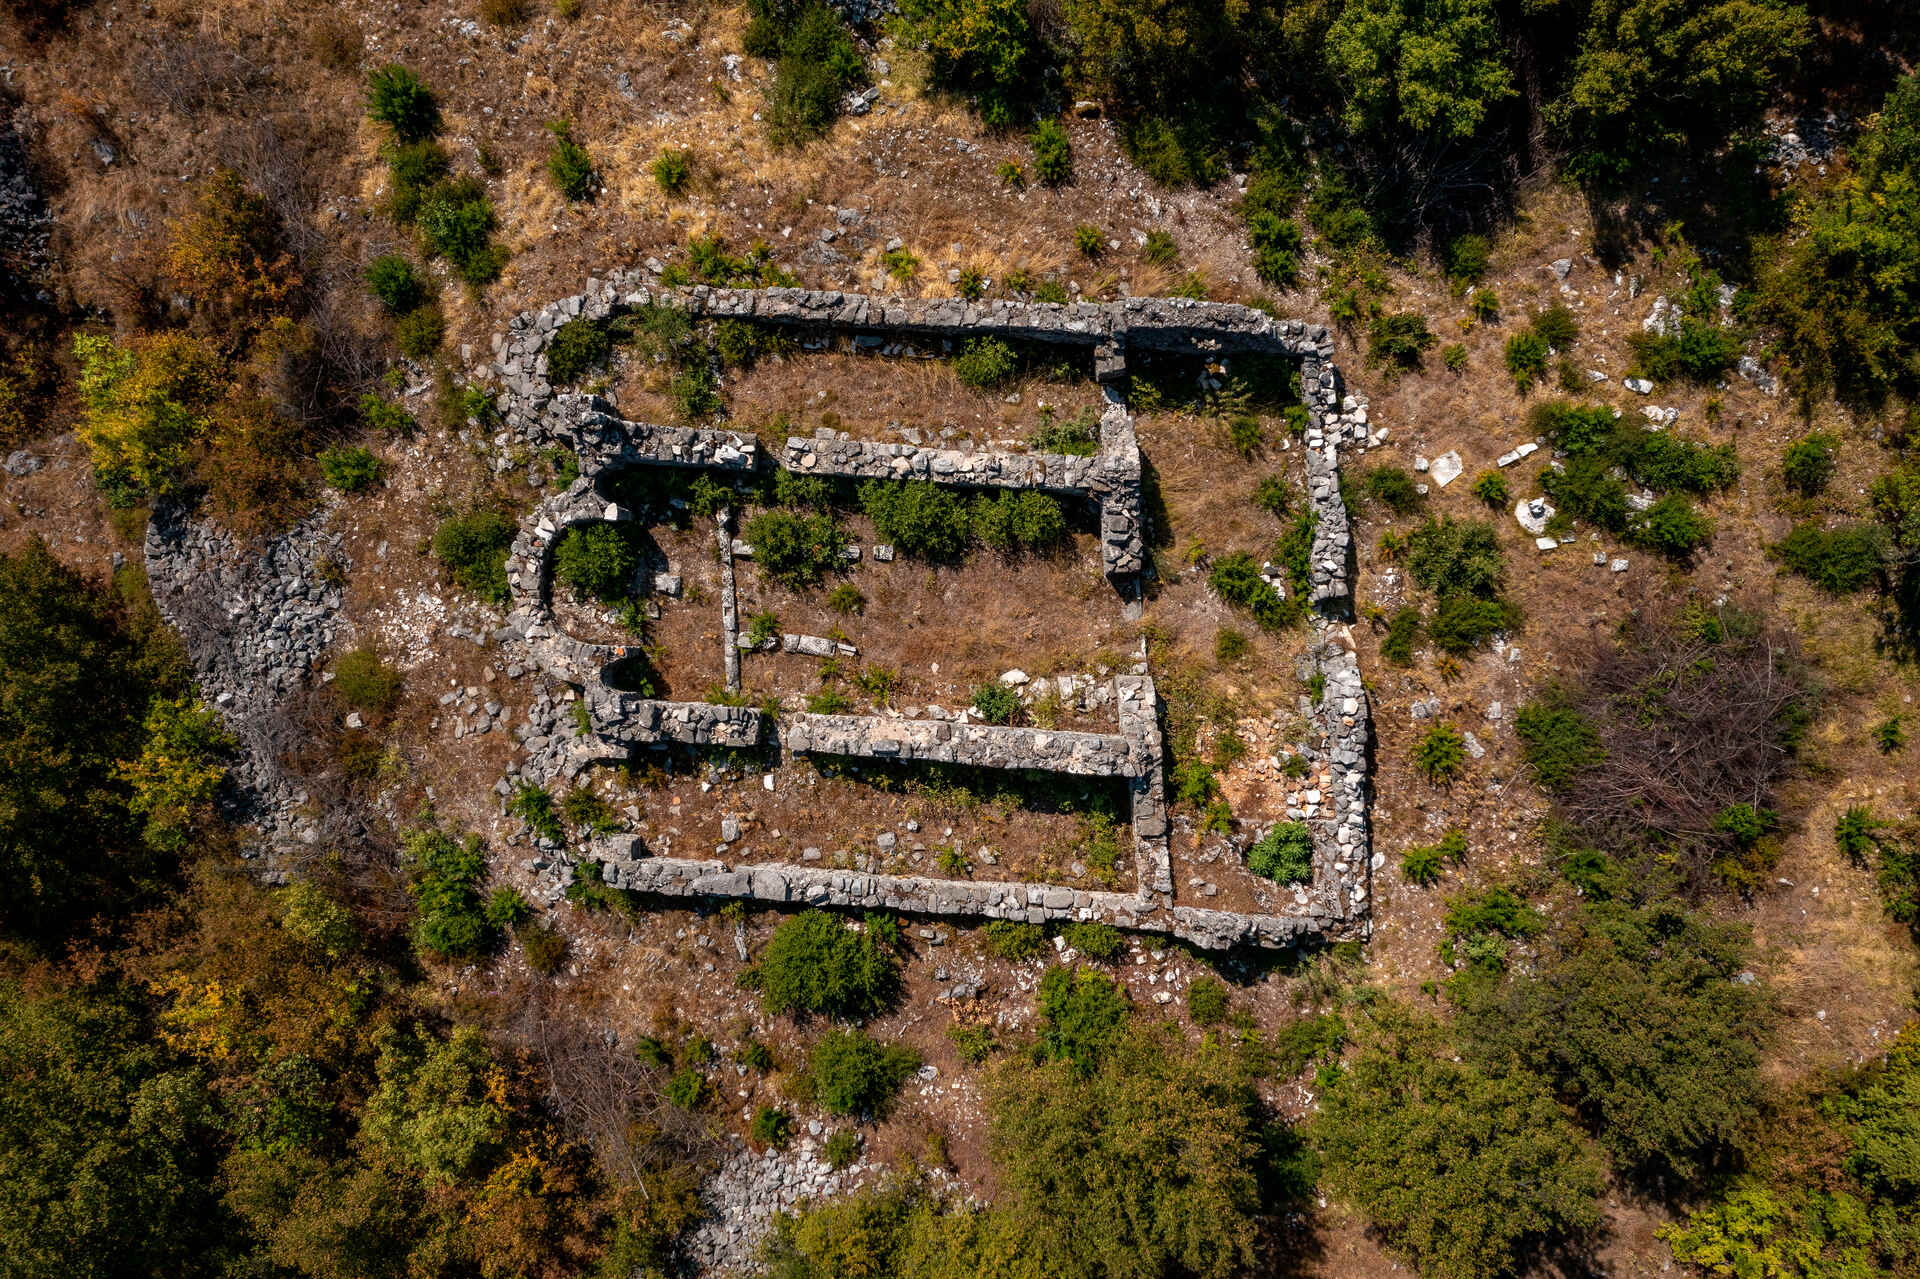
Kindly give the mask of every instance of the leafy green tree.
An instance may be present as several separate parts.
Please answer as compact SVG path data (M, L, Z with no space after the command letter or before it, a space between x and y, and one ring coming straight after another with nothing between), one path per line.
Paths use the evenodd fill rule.
M451 1183L469 1175L496 1152L505 1135L506 1113L493 1094L492 1077L497 1069L476 1028L458 1026L449 1039L440 1040L405 1031L390 1032L381 1044L377 1068L378 1086L368 1101L362 1131L369 1141L401 1163L420 1169L432 1183Z
M416 945L429 953L449 958L469 958L484 952L495 942L495 931L489 920L477 886L487 871L483 846L477 834L462 841L435 827L423 827L407 834L406 849L414 874L409 886L418 907L413 934Z
M1461 1035L1472 1056L1492 1074L1520 1066L1537 1073L1571 1104L1619 1167L1651 1184L1692 1187L1710 1169L1727 1166L1748 1143L1751 1120L1762 1108L1765 1091L1759 1068L1770 1019L1769 998L1762 984L1735 979L1753 958L1745 926L1721 923L1677 907L1601 903L1587 906L1549 937L1546 952L1527 974L1463 989Z
M150 704L145 721L146 742L139 757L123 770L132 785L131 809L146 818L144 836L153 847L176 854L184 850L196 824L204 818L227 771L220 759L235 748L236 742L225 730L217 712L191 699L156 697Z
M1259 1170L1265 1162L1257 1124L1257 1107L1238 1055L1218 1046L1187 1047L1175 1032L1137 1025L1116 1035L1099 1066L1088 1073L1063 1060L1032 1069L1011 1061L995 1078L990 1101L990 1147L1013 1203L1006 1210L1027 1255L1045 1258L1047 1273L1068 1279L1143 1279L1172 1274L1218 1279L1241 1273L1256 1261L1262 1198Z
M74 993L35 997L9 981L0 985L0 1214L0 1250L6 1274L28 1279L80 1276L214 1273L225 1249L223 1219L204 1153L215 1133L216 1106L199 1071L176 1069L143 1033L136 1010L113 1000Z
M1094 1069L1117 1040L1127 1020L1128 1004L1123 987L1093 968L1055 966L1042 977L1037 1003L1044 1023L1040 1039L1040 1052L1048 1059L1070 1061L1076 1070L1086 1074Z
M1350 132L1386 139L1409 133L1460 142L1476 137L1486 125L1491 111L1517 92L1492 0L1348 0L1327 32L1325 47L1328 69L1343 92L1342 122Z
M1653 151L1711 148L1735 129L1755 124L1780 76L1795 64L1811 33L1805 9L1779 0L1710 0L1686 4L1673 0L1589 0L1565 89L1547 109L1547 119L1570 151L1572 171L1588 180L1617 180ZM1554 12L1549 20L1564 21L1583 6L1562 4L1537 6Z
M431 545L434 556L448 571L458 585L486 599L504 602L508 589L505 562L517 530L515 522L502 512L488 508L478 508L466 513L448 517L436 528Z
M641 562L639 549L628 527L620 524L597 522L573 526L559 542L554 551L553 570L555 578L582 594L604 601L619 601L629 597Z
M1387 1005L1377 1012L1361 1053L1324 1083L1319 1112L1306 1126L1309 1140L1323 1158L1323 1184L1369 1220L1393 1249L1434 1279L1474 1279L1519 1273L1527 1247L1579 1237L1598 1225L1602 1166L1581 1134L1534 1080L1522 1072L1490 1074L1457 1059L1437 1023Z
M990 125L1001 127L1014 123L1016 103L1026 95L1025 87L1040 45L1024 0L907 0L901 11L912 32L925 42L929 58L929 76L935 85L978 93L981 116Z
M757 514L744 526L744 538L754 549L754 561L771 579L796 591L818 585L827 575L846 568L847 536L830 514L816 512L801 514L775 509Z
M109 914L145 897L163 885L169 863L140 837L140 821L130 807L133 784L122 768L140 758L147 740L144 719L154 696L180 697L186 690L185 664L135 578L123 577L108 591L63 566L37 536L12 553L0 553L0 925L12 934L56 944L67 928L92 913Z

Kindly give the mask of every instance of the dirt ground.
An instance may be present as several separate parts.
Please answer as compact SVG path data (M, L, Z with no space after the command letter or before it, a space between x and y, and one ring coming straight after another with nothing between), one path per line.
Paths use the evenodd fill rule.
M993 172L1026 149L916 86L912 55L891 48L877 108L800 151L774 151L756 121L768 69L752 58L730 73L742 11L588 2L581 20L492 29L454 3L324 6L359 52L323 62L314 5L244 0L212 10L161 0L138 11L97 5L30 55L0 30L0 56L32 118L58 224L59 290L130 324L137 280L215 161L301 191L346 323L378 335L381 325L355 283L365 261L404 239L379 210L385 172L359 102L366 67L403 60L441 93L450 151L476 173L484 146L499 170L487 178L513 258L501 283L475 294L442 277L452 375L467 376L511 314L569 292L605 266L682 258L688 235L715 230L739 248L758 236L807 284L893 291L878 256L895 237L922 260L914 291L943 293L949 268L1027 269L1089 297L1161 291L1196 269L1218 299L1257 294L1232 190L1160 192L1121 159L1108 121L1071 119L1077 181L1066 188L1012 191ZM1413 1002L1439 977L1439 920L1449 894L1538 872L1546 800L1519 770L1512 716L1581 646L1634 611L1692 597L1757 602L1794 625L1827 684L1802 765L1780 795L1785 850L1771 887L1713 909L1752 926L1784 1019L1767 1068L1782 1081L1870 1055L1911 1013L1920 970L1912 940L1881 911L1870 878L1833 848L1832 821L1850 802L1910 813L1920 798L1912 756L1874 751L1867 726L1912 705L1920 677L1874 652L1872 618L1777 570L1765 550L1798 517L1855 509L1878 452L1869 427L1819 408L1811 421L1744 381L1636 395L1622 387L1631 332L1680 277L1646 245L1616 270L1600 266L1587 209L1565 189L1537 187L1493 246L1500 319L1482 324L1431 270L1391 268L1389 308L1418 310L1468 361L1393 376L1369 366L1358 334L1336 329L1336 360L1390 443L1346 463L1358 469L1460 451L1466 475L1428 495L1426 512L1489 516L1500 529L1521 628L1446 674L1428 649L1405 671L1381 660L1377 627L1354 623L1377 732L1373 933L1357 971L1233 955L1217 962L1137 937L1116 968L1138 1004L1185 1022L1179 995L1197 974L1222 971L1240 1008L1267 1030L1328 1007L1341 984L1359 979ZM1142 622L1125 623L1084 534L1058 559L935 570L863 560L848 577L869 597L865 613L846 619L742 572L742 614L769 607L789 630L844 629L866 662L899 670L896 706L962 705L971 686L1015 665L1033 675L1125 670L1145 637L1164 687L1186 678L1211 751L1228 726L1248 749L1220 770L1242 845L1285 810L1275 759L1302 742L1301 632L1267 636L1205 590L1206 559L1233 549L1268 555L1282 527L1249 500L1263 474L1300 475L1278 423L1251 459L1233 451L1212 421L1159 412L1138 420L1170 522ZM406 697L381 730L398 749L401 779L380 784L393 811L411 815L429 795L445 821L487 835L500 880L528 884L530 857L492 790L516 746L504 730L454 736L461 705L497 699L516 723L537 679L448 629L486 632L500 611L453 588L427 550L437 520L483 500L524 512L543 493L487 439L437 423L428 369L408 368L401 396L427 426L416 439L376 441L388 482L334 515L347 540L350 643L371 643L405 672ZM1680 410L1673 431L1738 447L1742 480L1707 505L1718 527L1710 549L1682 568L1601 538L1540 553L1507 511L1489 513L1468 491L1474 476L1523 439L1530 398L1515 393L1501 361L1505 339L1556 298L1579 318L1575 368L1605 373L1581 397L1635 414L1650 404ZM675 854L711 856L725 815L745 828L729 856L828 856L890 830L903 863L920 871L957 843L978 875L1070 877L1077 817L879 787L797 765L765 774L596 770L593 781ZM684 1022L728 1052L752 1036L775 1050L773 1074L723 1068L734 1126L773 1098L819 1027L765 1016L739 991L735 925L715 911L666 909L632 920L559 906L573 952L553 987L626 1038ZM931 1067L892 1119L867 1131L870 1156L923 1158L936 1131L963 1181L989 1194L978 1071L961 1063L946 1033L957 1022L987 1024L1008 1045L1031 1032L1040 962L991 959L977 931L911 923L907 999L874 1032L913 1043ZM960 389L945 365L835 354L764 362L726 387L738 422L806 434L822 427L885 440L906 428L982 443L1025 440L1046 401L1070 417L1083 387L1024 383L1017 403ZM139 550L139 518L105 510L63 408L26 446L43 468L0 478L0 550L37 533L89 574ZM695 699L720 676L717 582L707 529L652 531L685 591L652 627L667 692ZM1179 815L1175 880L1184 900L1250 910L1281 899ZM1450 789L1429 785L1409 767L1414 702L1432 699L1486 751ZM1351 1215L1331 1206L1314 1214L1307 1275L1356 1279L1396 1268ZM1380 534L1413 525L1369 505L1356 513L1361 617L1389 614L1411 597L1403 569L1379 552ZM1629 1277L1668 1270L1657 1211L1610 1199L1602 1271ZM594 203L564 205L545 183L546 120L571 118L606 182ZM1809 503L1783 494L1779 451L1813 425L1842 438L1841 467L1827 497ZM490 966L442 974L452 1005L507 1009L536 980L517 951ZM1469 857L1432 889L1402 881L1400 854L1454 826L1466 833ZM820 689L817 662L749 655L748 689L795 699ZM647 166L667 146L693 148L696 178L686 198L660 194ZM1147 267L1135 246L1155 226L1179 238L1176 268ZM1325 322L1327 305L1312 269L1280 309ZM1283 1114L1311 1107L1310 1076L1262 1085ZM659 390L639 378L615 388L626 413L666 412ZM1090 262L1070 242L1078 223L1106 228L1121 246ZM1535 494L1546 450L1507 470L1516 498ZM612 637L607 617L567 606L576 634ZM741 925L750 960L778 921L757 913ZM942 988L978 979L985 993L961 1007L935 1000ZM1222 662L1215 645L1225 627L1246 634L1248 654Z

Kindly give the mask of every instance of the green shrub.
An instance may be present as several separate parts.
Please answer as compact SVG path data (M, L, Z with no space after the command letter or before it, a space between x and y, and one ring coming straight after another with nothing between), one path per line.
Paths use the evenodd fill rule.
M1442 597L1425 629L1432 642L1445 653L1456 658L1464 656L1496 633L1514 629L1520 625L1521 613L1518 607L1503 599L1484 599L1450 593Z
M1248 215L1248 226L1255 272L1260 280L1276 288L1290 289L1297 283L1303 239L1298 223L1268 210L1259 210Z
M1070 921L1062 927L1062 934L1069 947L1087 959L1104 963L1113 961L1125 952L1125 939L1121 932L1110 925L1095 921Z
M1256 506L1277 518L1285 518L1295 503L1296 495L1293 486L1279 476L1270 475L1262 477L1256 488L1253 501Z
M372 714L384 714L396 705L403 687L403 680L399 671L386 663L373 648L363 647L344 653L336 662L334 688L349 705Z
M865 513L872 519L878 536L907 556L937 562L957 560L964 554L970 539L970 523L964 499L947 488L923 481L893 482L872 481L862 485L858 493Z
M388 198L388 213L401 226L413 226L427 197L448 175L452 161L445 149L431 139L416 142L390 144L381 148L381 156L388 166L392 192Z
M1529 412L1528 423L1531 432L1544 436L1557 448L1576 457L1607 453L1622 429L1612 410L1602 405L1579 405L1563 399L1555 399L1537 405ZM1628 426L1626 430L1638 430L1637 426Z
M1443 364L1450 372L1458 373L1464 370L1468 363L1468 351L1464 345L1457 343L1452 343L1444 347L1441 353Z
M1627 528L1630 512L1626 487L1615 475L1612 467L1603 459L1592 455L1571 458L1562 472L1545 471L1540 478L1543 491L1558 504L1558 512L1571 519L1584 519L1607 531L1619 532Z
M891 1005L900 987L896 963L869 933L848 929L836 915L822 911L809 911L781 922L752 972L768 1013L812 1013L859 1019L877 1015Z
M853 704L846 694L836 688L829 688L807 696L806 705L809 713L819 715L836 715L845 714L852 710Z
M588 152L573 136L570 122L565 120L548 122L547 128L555 140L546 165L549 180L557 191L570 201L585 200L592 194L594 183L594 169Z
M1235 663L1251 651L1251 643L1244 633L1232 627L1221 627L1216 634L1215 647L1215 657L1218 662L1225 664Z
M982 494L975 495L970 508L970 523L973 535L985 546L1005 556L1021 554L1044 554L1056 548L1067 536L1066 519L1058 501L1049 495L1031 490L1003 491L992 497Z
M1013 349L1005 342L996 337L970 339L952 362L955 373L963 384L978 390L990 390L1004 385L1017 374L1019 362Z
M1511 941L1530 941L1545 931L1546 919L1507 887L1498 885L1449 899L1443 925L1446 936L1439 951L1444 962L1452 965L1460 962L1483 973L1497 973L1507 969Z
M1662 383L1680 380L1709 385L1721 378L1739 359L1744 343L1736 331L1698 318L1690 312L1683 317L1678 334L1633 333L1627 339L1641 371L1650 379Z
M841 583L828 593L826 601L828 607L840 616L849 616L863 614L867 599L861 591L850 583Z
M1854 523L1826 531L1813 522L1796 525L1774 550L1788 568L1836 594L1850 594L1877 584L1886 566L1888 551L1885 533L1878 525Z
M1421 313L1409 312L1382 313L1372 321L1369 332L1370 358L1404 370L1420 367L1424 352L1433 346L1437 340Z
M1500 313L1500 304L1497 293L1493 289L1485 287L1477 287L1473 292L1468 303L1469 312L1479 321L1489 323L1496 321Z
M1523 758L1543 787L1560 790L1571 784L1579 773L1599 762L1603 753L1598 731L1590 720L1575 708L1551 700L1531 702L1521 708L1516 719L1516 734L1521 744Z
M692 177L691 151L684 149L663 151L651 164L651 173L659 188L668 196L679 196L686 191Z
M632 594L633 582L641 563L640 552L631 534L621 525L596 522L570 527L555 546L553 557L553 577L582 595L609 602L624 600Z
M755 563L773 580L795 591L817 586L826 576L845 568L848 539L831 515L816 512L802 515L780 509L755 514L743 531L745 540L753 547Z
M1814 497L1825 490L1835 469L1836 439L1831 435L1815 432L1788 446L1783 455L1783 476L1788 487L1804 497Z
M808 1070L815 1097L830 1114L849 1116L863 1115L882 1116L888 1110L902 1083L921 1066L919 1055L907 1045L879 1042L861 1030L832 1029L825 1034L810 1052Z
M404 314L395 322L394 331L395 341L402 354L417 361L426 361L438 353L444 343L446 329L444 316L437 304L429 303Z
M385 466L372 452L363 446L343 446L323 450L317 458L323 477L328 485L344 493L360 493L379 483Z
M574 383L585 373L602 365L609 359L612 349L611 337L604 326L584 317L576 317L559 326L553 333L545 348L549 381L556 387Z
M387 254L376 258L369 264L365 276L370 290L390 315L398 316L414 310L429 298L432 287L408 259L398 254Z
M812 2L794 6L786 23L756 13L754 22L775 28L772 42L777 52L774 81L768 96L767 118L770 138L777 147L799 146L825 134L839 115L845 94L865 79L864 63L843 21L824 3ZM764 49L766 35L760 37Z
M1197 1025L1204 1026L1218 1025L1226 1020L1230 1010L1229 996L1225 984L1213 976L1203 975L1193 979L1187 988L1186 999L1190 1019Z
M1474 233L1463 233L1448 241L1444 255L1444 269L1449 279L1466 284L1475 284L1486 274L1491 248L1485 237Z
M1702 494L1730 488L1738 478L1739 470L1734 445L1704 446L1669 433L1644 431L1628 437L1632 443L1619 450L1621 463L1635 480L1656 491L1677 490Z
M1152 265L1165 267L1173 265L1179 259L1179 246L1171 232L1161 228L1155 228L1148 231L1141 251L1143 260Z
M1227 419L1229 443L1243 458L1251 458L1265 443L1265 431L1259 419L1251 414L1238 414Z
M698 1069L690 1066L677 1072L669 1081L665 1091L667 1099L674 1105L686 1110L693 1111L704 1109L710 1106L716 1098L717 1090L711 1081Z
M756 1111L750 1124L749 1137L755 1145L765 1148L784 1149L789 1143L793 1134L793 1122L791 1117L784 1109L762 1106Z
M1118 1041L1127 1019L1128 1006L1125 988L1092 968L1060 965L1049 968L1042 977L1037 1004L1043 1021L1038 1048L1048 1059L1071 1062L1077 1073L1090 1073Z
M1444 857L1438 845L1410 847L1404 852L1401 863L1401 872L1409 882L1422 886L1429 886L1438 881L1444 869Z
M675 375L670 385L670 394L680 419L689 422L700 422L718 415L724 407L716 375L707 361L699 360L680 369Z
M1099 227L1089 224L1080 224L1074 229L1073 236L1074 245L1081 255L1090 259L1096 259L1103 254L1107 246L1107 237Z
M1313 876L1313 845L1309 829L1303 822L1285 822L1274 825L1248 852L1248 867L1253 873L1283 885L1312 882Z
M1364 478L1363 485L1367 495L1400 515L1411 514L1424 505L1424 497L1418 491L1412 477L1404 468L1384 463L1369 470Z
M524 822L535 837L552 844L565 843L566 832L551 794L546 788L523 780L516 785L508 799L507 808L508 813Z
M1456 520L1452 515L1429 519L1409 537L1407 572L1417 584L1441 594L1460 593L1487 597L1498 592L1504 575L1503 557L1493 525L1483 520Z
M477 835L460 840L429 826L408 832L403 842L410 874L408 889L415 901L416 915L412 932L415 945L421 950L450 959L472 958L488 950L497 940L476 887L487 870L483 844Z
M744 636L749 646L756 649L765 647L778 639L780 632L779 618L771 610L762 609L751 615L747 620Z
M1381 656L1396 666L1409 667L1413 664L1415 647L1418 643L1422 632L1422 620L1419 608L1407 606L1396 610L1389 621L1387 633L1381 645Z
M1549 347L1547 342L1537 334L1529 330L1510 336L1505 347L1505 363L1517 390L1523 393L1546 378L1548 365Z
M477 287L497 279L506 261L505 251L492 244L491 236L498 219L481 183L470 176L444 180L422 199L418 220L426 250L451 262L463 280Z
M1413 765L1429 782L1438 785L1449 784L1463 772L1467 756L1464 736L1453 725L1436 723L1432 725L1416 740L1412 754Z
M531 919L533 913L532 906L516 888L505 884L495 888L487 900L484 913L489 923L495 927L503 929L520 925Z
M990 682L977 686L972 693L970 704L987 724L1008 724L1020 713L1021 705L1019 697L1011 688L997 682Z
M1713 522L1699 513L1685 497L1674 494L1658 500L1634 521L1630 534L1636 544L1675 559L1684 559L1712 539Z
M1475 497L1490 507L1503 510L1512 499L1511 490L1505 476L1501 471L1491 469L1481 473L1474 481L1472 491Z
M982 930L986 947L990 954L1016 962L1041 957L1047 950L1045 929L1039 924L1009 920L995 919L987 922Z
M1907 735L1904 728L1904 716L1896 714L1872 727L1871 736L1877 749L1883 754L1891 754L1902 750L1907 743Z
M514 521L496 509L480 508L442 521L436 530L431 544L433 554L450 573L457 584L479 596L497 602L504 601L508 590L505 562L517 531Z
M1072 147L1066 131L1058 120L1049 118L1041 121L1030 135L1035 175L1042 184L1055 187L1071 182L1073 171Z
M412 71L396 64L389 64L371 72L368 83L367 110L370 118L389 127L398 141L405 143L429 139L439 130L440 118L434 95Z
M1299 620L1303 611L1298 599L1283 599L1273 586L1264 580L1251 556L1242 551L1216 558L1209 571L1208 582L1210 588L1229 604L1247 610L1264 630L1275 632L1285 629Z

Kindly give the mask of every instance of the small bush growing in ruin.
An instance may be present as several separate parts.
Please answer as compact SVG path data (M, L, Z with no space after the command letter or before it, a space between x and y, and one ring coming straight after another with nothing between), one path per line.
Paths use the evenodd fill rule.
M1022 961L1035 958L1045 953L1046 947L1045 931L1042 925L1019 921L997 919L986 922L982 930L985 943L990 954L1013 961Z
M754 515L742 532L754 549L755 563L771 578L790 589L801 590L816 586L828 575L846 567L847 536L830 515L818 512L800 514L784 510L770 510Z
M574 383L585 373L605 363L612 352L611 337L603 326L583 317L577 317L568 321L555 330L545 349L549 380L555 387Z
M954 371L963 384L978 390L990 390L1004 385L1016 375L1019 363L1015 351L1005 342L993 336L969 340L953 362Z
M1813 497L1824 491L1835 469L1836 440L1831 435L1815 432L1788 446L1783 455L1783 477L1788 487L1803 497Z
M1248 867L1254 873L1281 884L1310 882L1313 877L1313 848L1309 828L1302 822L1285 822L1274 825L1248 852Z
M1009 724L1020 711L1021 705L1018 695L1010 688L996 681L977 686L972 693L971 706L988 724Z
M553 568L555 578L580 594L604 601L616 602L631 596L634 579L640 567L640 553L631 536L621 526L605 523L593 523L570 528L554 549Z
M1062 934L1068 946L1087 959L1099 962L1111 962L1125 952L1125 939L1119 930L1109 925L1095 921L1072 921L1063 926Z

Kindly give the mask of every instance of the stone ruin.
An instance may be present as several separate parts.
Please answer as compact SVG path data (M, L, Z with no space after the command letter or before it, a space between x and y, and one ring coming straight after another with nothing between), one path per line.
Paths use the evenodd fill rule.
M666 288L638 273L589 281L586 292L516 316L492 344L501 386L498 406L511 433L535 445L565 444L579 457L581 477L526 518L507 561L512 606L501 640L522 643L541 671L582 689L591 728L588 741L552 745L522 771L539 781L645 745L764 749L856 760L940 762L1126 779L1139 880L1131 893L1064 886L880 874L799 864L736 866L720 860L653 856L636 835L599 839L585 851L609 884L663 897L718 897L977 918L1104 921L1124 928L1174 935L1204 947L1285 946L1313 937L1365 936L1368 928L1371 857L1368 788L1371 717L1350 638L1339 624L1351 619L1352 535L1338 489L1339 448L1369 443L1365 406L1343 394L1327 330L1241 306L1166 299L1071 304L887 299L833 291ZM971 489L1033 489L1098 507L1102 567L1126 608L1135 609L1147 563L1140 452L1124 396L1128 354L1145 350L1203 355L1276 354L1298 360L1307 412L1307 488L1316 519L1311 556L1312 658L1324 680L1314 755L1330 776L1331 803L1306 816L1315 849L1313 883L1296 887L1291 914L1253 915L1197 907L1177 901L1169 854L1164 744L1154 683L1141 669L1113 680L1118 733L1062 732L925 719L791 713L774 722L758 708L660 700L620 689L609 675L638 650L579 641L558 628L551 605L553 546L572 525L633 518L597 489L601 475L641 465L748 474L770 467L845 479L913 479ZM1088 352L1104 399L1097 452L1088 458L795 437L774 457L747 433L632 422L598 397L554 393L544 348L557 328L576 317L596 322L649 306L682 308L696 319L742 319L808 334L940 344L989 334ZM740 636L731 561L752 551L732 536L730 510L715 517L727 686L739 689ZM790 651L809 637L785 637Z

